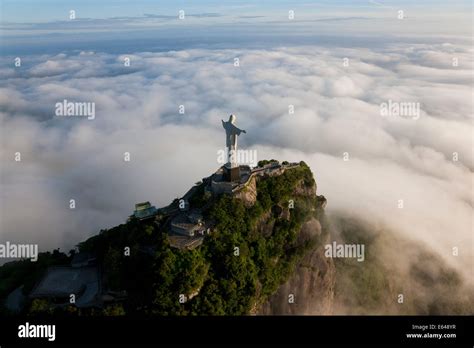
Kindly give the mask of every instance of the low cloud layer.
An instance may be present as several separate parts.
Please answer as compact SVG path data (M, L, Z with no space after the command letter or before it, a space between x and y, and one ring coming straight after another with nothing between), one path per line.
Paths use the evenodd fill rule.
M257 150L260 159L273 158L308 162L315 174L319 193L328 197L328 211L341 211L374 223L384 224L401 236L423 244L465 275L472 275L472 170L472 47L440 43L436 44L388 45L380 49L307 47L229 50L197 49L159 53L144 52L122 56L92 52L31 56L23 60L21 68L1 68L0 110L2 147L1 206L1 240L40 244L41 250L59 247L67 249L101 229L111 227L126 220L136 202L149 200L160 207L183 194L191 185L217 168L217 151L225 145L220 120L236 113L238 125L248 131L239 140L240 147ZM54 117L55 103L65 100L79 102L96 102L96 115L94 119ZM421 112L418 119L395 116L380 116L380 104L389 101L419 103ZM131 162L123 162L123 152L131 152ZM69 199L76 199L76 210L69 210ZM14 162L14 152L21 152L22 162ZM124 67L124 59L129 57L132 65ZM185 114L178 114L180 104L185 106ZM289 105L294 105L295 114L288 114ZM453 247L459 248L459 256L453 256ZM238 56L240 67L233 66Z
M341 211L330 214L332 238L336 239L338 243L357 244L362 243L366 248L365 259L362 263L354 259L344 258L333 259L336 265L335 295L333 310L333 314L366 315L468 315L474 313L474 287L466 281L437 254L432 252L425 244L408 239L384 225L363 221L358 217L352 217Z

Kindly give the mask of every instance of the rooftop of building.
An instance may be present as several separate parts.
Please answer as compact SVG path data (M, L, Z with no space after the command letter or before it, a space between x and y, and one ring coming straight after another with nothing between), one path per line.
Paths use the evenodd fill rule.
M90 267L74 268L67 266L54 266L47 269L46 273L31 292L29 296L32 298L43 297L68 297L72 294L77 295L86 291L88 287L93 286L99 282L99 273L97 267Z
M133 216L138 219L143 219L155 216L156 215L158 211L155 206L153 206L148 202L144 202L142 203L137 203L135 206L135 210Z
M142 210L147 209L152 207L150 202L148 201L144 202L136 203L135 206L135 210Z
M169 235L170 246L174 248L176 248L182 250L184 249L191 250L201 245L205 237L201 236L191 237L176 235L171 235L170 237Z

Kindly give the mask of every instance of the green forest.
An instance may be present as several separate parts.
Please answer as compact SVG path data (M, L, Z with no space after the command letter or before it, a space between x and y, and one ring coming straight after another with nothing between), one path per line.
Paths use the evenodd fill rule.
M312 188L315 184L312 172L303 161L299 166L288 170L278 176L259 178L257 182L257 199L254 205L248 209L240 200L225 194L215 197L204 213L205 220L213 222L213 231L205 237L203 244L194 250L179 250L170 247L165 223L142 222L134 219L115 227L105 230L78 245L79 252L90 252L96 255L104 275L104 286L112 290L127 292L126 300L101 308L51 308L45 300L34 300L25 309L27 314L50 313L70 315L245 315L264 303L293 272L297 263L316 244L317 239L298 244L297 237L302 225L310 216L318 214L317 196L294 193L297 187ZM48 266L69 263L74 251L67 255L56 250L52 253L41 253L37 263L26 261L12 262L0 267L0 299L4 299L12 290L23 284L23 291L26 295ZM202 205L210 198L198 189L195 197L190 201ZM287 217L282 217L281 211L290 209ZM261 233L263 224L269 231ZM289 207L290 200L295 203Z

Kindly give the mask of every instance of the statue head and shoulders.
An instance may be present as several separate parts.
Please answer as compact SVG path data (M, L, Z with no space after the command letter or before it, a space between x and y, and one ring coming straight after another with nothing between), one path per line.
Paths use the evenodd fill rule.
M236 120L236 116L233 114L232 113L229 117L229 119L227 122L223 120L222 121L223 128L227 131L225 132L231 135L239 135L242 133L246 134L246 131L238 128L235 124Z

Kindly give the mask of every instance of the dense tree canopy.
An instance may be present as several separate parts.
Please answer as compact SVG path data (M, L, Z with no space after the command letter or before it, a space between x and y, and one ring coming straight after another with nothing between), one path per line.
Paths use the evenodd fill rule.
M196 196L190 203L200 206L207 204L208 208L204 213L205 219L213 224L213 232L206 237L202 246L193 250L178 250L170 247L165 223L157 224L133 220L108 230L103 230L97 235L79 244L79 251L94 252L103 268L105 285L109 290L126 291L128 295L125 302L107 306L100 311L77 310L74 315L118 315L138 313L156 315L244 315L263 302L290 276L297 262L311 246L311 243L297 244L297 237L303 223L315 209L316 197L295 193L297 187L312 187L315 183L309 167L303 162L298 167L286 170L282 175L257 179L257 201L249 209L241 201L229 195L222 195L209 201L210 197L205 195L202 186L197 187ZM49 265L70 262L66 254L44 254L37 265L23 261L0 267L0 297L4 297L19 284L28 284L29 289ZM30 308L30 312L47 311L44 301L35 301ZM281 215L284 209L289 212L286 216ZM289 205L290 200L294 201L294 206Z

